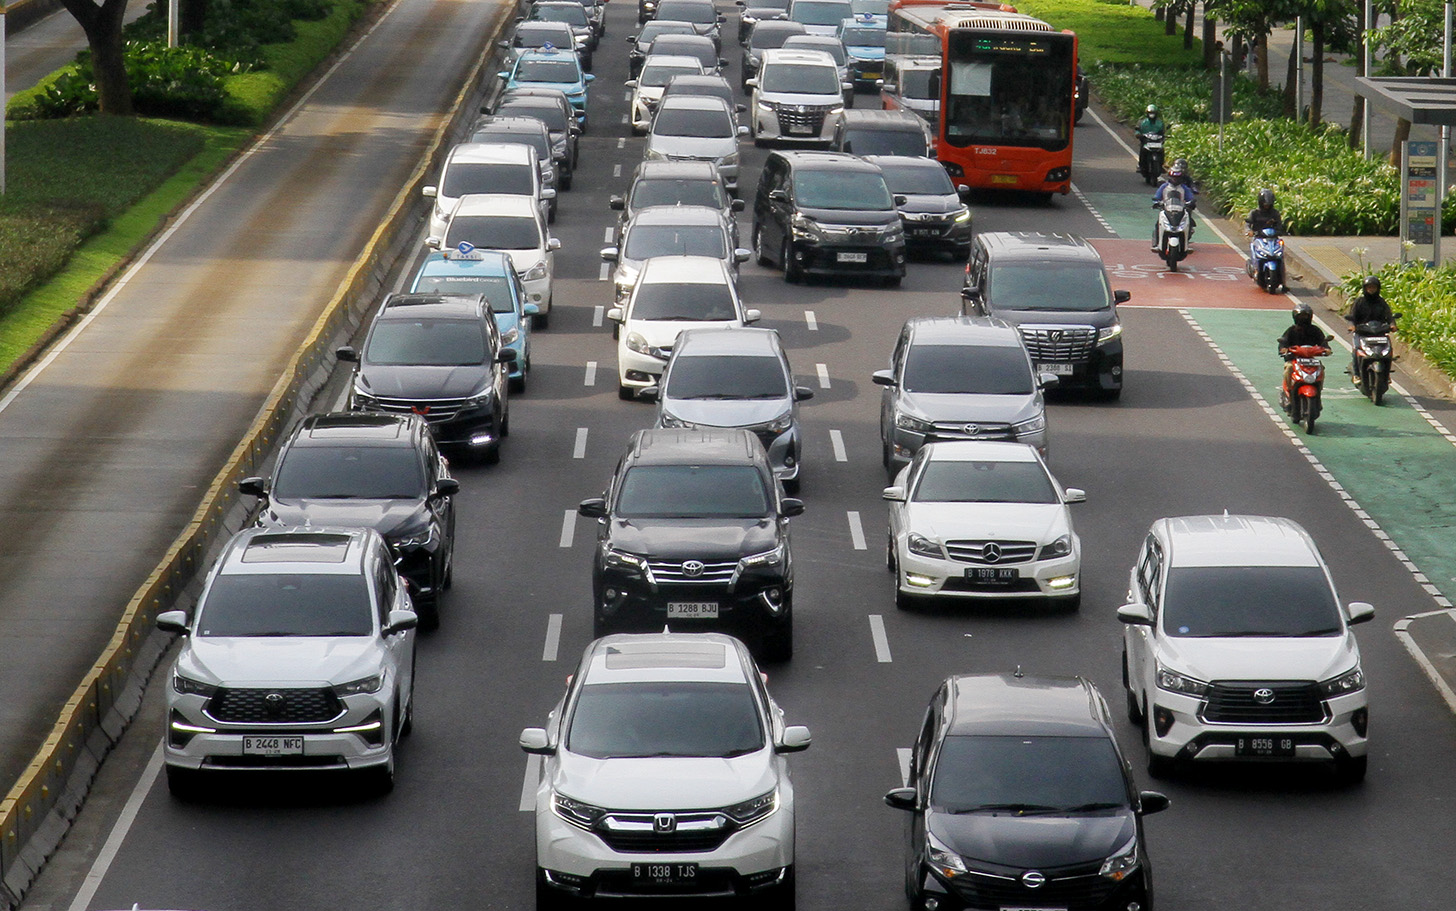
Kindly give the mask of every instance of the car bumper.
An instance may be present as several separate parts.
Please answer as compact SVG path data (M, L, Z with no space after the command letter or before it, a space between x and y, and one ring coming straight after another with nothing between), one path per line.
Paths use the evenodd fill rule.
M626 631L658 632L669 622L677 630L726 630L741 633L748 641L755 638L753 634L780 628L792 622L792 580L775 572L745 571L730 585L716 584L652 583L643 575L608 569L595 575L594 591L596 616L615 629ZM717 617L667 618L670 603L712 603L717 605Z
M1033 366L1036 371L1057 373L1058 383L1052 390L1073 388L1110 391L1121 389L1123 381L1123 347L1120 340L1115 340L1112 344L1097 347L1089 358L1068 363L1052 364L1033 356Z
M913 595L927 595L971 599L1024 598L1050 598L1074 596L1080 593L1080 558L1076 554L1061 558L996 567L968 564L950 560L931 558L908 552L902 539L896 542L899 591ZM979 582L967 576L969 570L991 568L1014 569L1017 577L1009 582Z
M817 125L812 122L801 128L797 128L792 124L783 124L776 111L767 112L756 110L753 112L754 122L754 135L756 139L786 142L804 142L818 144L830 143L839 116L825 114Z
M318 725L223 724L210 719L200 709L206 698L198 696L181 696L170 701L163 739L164 761L170 766L194 770L338 770L361 769L386 764L391 760L393 733L389 720L395 709L392 699L373 701L367 709L353 704L338 718ZM302 752L274 756L248 755L244 752L244 737L302 738ZM352 704L359 697L346 697Z
M949 879L922 865L918 891L922 900L915 907L925 907L924 898L935 898L938 911L999 911L1004 908L1031 908L1054 907L1084 909L1088 911L1124 911L1129 908L1152 906L1146 865L1141 865L1120 882L1100 876L1095 869L1065 876L1049 875L1046 883L1033 892L1011 876L969 873Z
M890 467L893 474L904 468L924 444L942 438L895 427L892 431L890 443ZM974 439L1020 442L1034 446L1044 457L1047 453L1047 431L1043 430L1027 433L1010 433L1002 435L974 437Z
M1368 755L1368 701L1364 692L1326 700L1329 712L1327 721L1310 724L1233 724L1204 722L1200 716L1204 700L1156 689L1147 712L1149 750L1156 756L1195 761L1286 762L1339 760ZM1239 739L1268 738L1290 742L1292 755L1277 756L1241 755Z
M895 278L903 277L906 269L906 253L904 243L870 246L831 241L812 241L796 238L792 241L790 254L803 272L818 275L860 275Z
M619 376L619 385L630 387L645 387L657 383L666 365L667 358L640 353L627 348L624 343L618 346Z
M906 219L904 223L906 245L909 250L917 252L946 252L957 253L966 251L972 242L973 230L972 222L968 219L964 222L927 222L913 221Z

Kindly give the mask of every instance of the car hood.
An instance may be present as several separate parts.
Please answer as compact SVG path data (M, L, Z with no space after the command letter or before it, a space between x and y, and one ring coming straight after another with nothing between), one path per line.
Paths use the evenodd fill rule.
M265 516L271 523L286 527L301 527L306 526L325 527L372 528L387 538L423 514L423 501L416 499L319 499L276 499L270 501Z
M970 860L1031 869L1086 863L1107 858L1136 834L1136 821L1130 809L1093 815L1060 816L977 813L954 815L932 810L927 815L926 824L932 834L954 852Z
M1087 326L1101 328L1117 323L1117 315L1114 307L1089 311L1067 310L1019 310L995 307L994 300L991 304L995 317L1016 326L1044 326L1049 325L1082 327Z
M899 227L900 215L897 209L881 210L857 210L816 208L800 206L799 212L823 224L834 225L855 225L880 227L889 226Z
M1350 669L1358 663L1359 653L1354 637L1347 631L1344 635L1320 637L1197 638L1160 636L1159 662L1176 671L1208 681L1267 680L1326 680Z
M662 757L635 759L624 758L600 760L584 757L562 749L558 754L554 787L567 796L599 807L624 810L686 810L728 807L772 790L777 782L772 749L732 758Z
M777 541L777 531L773 519L652 519L615 519L611 521L610 542L613 547L634 553L669 559L727 560L772 549Z
M791 404L787 398L772 399L669 399L663 403L663 411L689 423L719 427L746 427L767 423L784 414Z
M1064 505L1055 504L991 503L937 503L926 502L905 504L905 527L909 530L942 540L960 538L1011 540L1028 540L1042 543L1050 541L1071 530Z
M383 665L383 650L373 636L322 637L218 637L192 636L177 659L177 673L205 683L235 687L321 686L352 681L378 673Z
M674 345L680 333L686 329L738 327L742 325L739 320L719 321L678 320L670 321L640 320L628 320L623 331L623 338L627 333L636 332L644 337L652 347L670 347Z
M958 421L988 423L1013 423L1030 419L1041 413L1042 405L1037 394L942 394L905 392L900 405L907 411L931 421Z
M702 137L662 136L654 134L648 138L648 148L661 154L680 158L715 159L732 154L738 150L738 142L736 137L720 137L714 138Z
M366 392L381 396L416 399L451 398L466 398L482 392L490 384L491 372L488 365L473 365L442 367L369 365L360 372L359 383Z
M779 105L800 105L825 107L842 103L842 96L837 94L832 95L813 93L775 92L764 92L760 97L761 102Z
M899 194L905 196L906 202L898 207L901 214L920 213L945 214L958 213L962 207L962 203L957 195Z
M655 102L660 101L661 97L665 90L665 86L647 86L639 85L636 89L637 100L644 102L651 101Z

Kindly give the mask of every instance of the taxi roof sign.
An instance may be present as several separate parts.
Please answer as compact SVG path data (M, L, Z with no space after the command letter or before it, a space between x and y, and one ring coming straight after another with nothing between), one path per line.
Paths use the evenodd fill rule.
M466 241L461 241L453 251L446 251L446 260L483 261L485 256L476 249L474 245Z

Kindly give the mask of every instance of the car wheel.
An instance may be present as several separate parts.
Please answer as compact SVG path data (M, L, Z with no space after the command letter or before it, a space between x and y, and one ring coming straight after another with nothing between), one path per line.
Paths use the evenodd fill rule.
M619 385L618 392L619 399L625 401L631 401L635 400L635 390L631 387L623 385Z
M412 679L404 716L399 726L399 739L403 739L408 737L413 733L414 703L414 685Z
M420 629L424 631L433 631L440 626L439 601L440 584L432 577L432 593L427 596L421 596L415 606Z
M904 591L900 588L900 580L897 571L896 582L895 603L898 610L905 611L914 611L919 605L919 597Z
M508 405L500 419L500 437L503 438L510 436L510 419Z
M547 884L544 872L538 868L536 880L536 887L535 906L538 911L563 911L571 906L571 897Z
M594 612L593 617L593 638L600 638L613 632L612 625L609 620L598 613Z
M757 262L760 266L767 267L772 267L774 264L769 254L763 241L762 231L761 227L755 225L753 232L753 248L756 255Z
M549 327L550 317L549 311L539 313L532 317L532 328L538 330L544 330Z
M526 378L524 370L521 375L516 377L512 377L509 382L510 390L513 394L524 394L526 387Z
M1357 785L1364 781L1367 772L1368 756L1348 757L1336 760L1335 767L1336 780L1341 784L1350 786Z
M792 616L788 622L765 631L762 637L762 650L765 661L772 662L786 662L792 658L793 650L793 633Z
M898 275L894 275L886 278L884 281L885 287L899 287L902 282L903 276Z
M1127 656L1124 648L1122 659L1122 676L1125 695L1127 718L1135 725L1142 725L1145 720L1145 716L1139 704L1137 697L1130 684Z
M559 179L560 189L564 191L570 191L572 184L573 176L571 172L567 171L561 175Z
M499 463L501 454L500 451L501 444L498 438L486 447L482 453L482 463L489 465L495 465Z
M1056 599L1057 605L1070 613L1074 613L1079 611L1081 603L1081 593L1075 595Z
M782 241L780 252L780 264L783 270L785 281L791 284L799 282L802 277L802 271L794 264L790 242L787 238Z
M1153 726L1149 718L1149 723L1144 725L1144 744L1147 751L1147 771L1150 777L1157 779L1164 779L1172 773L1174 761L1172 759L1152 753L1151 742Z
M801 487L801 480L798 476L788 479L784 479L782 483L785 493L792 496L796 496L800 493Z
M202 793L200 771L168 765L165 767L168 790L172 796L184 801L197 800Z
M887 536L886 561L888 571L895 572L898 570L895 549L895 541L893 536Z
M795 867L791 865L786 869L783 881L768 895L764 896L766 900L759 903L759 907L773 911L795 911L796 905Z

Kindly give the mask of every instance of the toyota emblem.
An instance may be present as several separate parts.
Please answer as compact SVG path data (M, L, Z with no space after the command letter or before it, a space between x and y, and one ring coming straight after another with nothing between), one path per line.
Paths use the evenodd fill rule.
M1064 331L1059 329L1048 330L1047 336L1050 341L1055 343L1061 341L1064 335Z
M676 819L674 814L668 813L659 813L654 815L653 824L654 832L661 834L669 834L674 832L676 828Z
M282 712L286 698L280 692L270 692L264 696L263 702L265 710L271 715L276 715Z
M985 563L998 563L1002 556L1002 551L999 545L994 542L987 542L982 549L982 557Z
M974 435L978 433L980 429L978 424L973 423L969 423L962 426L962 431L968 435Z
M696 577L701 575L705 569L705 564L697 560L687 560L682 565L682 570L684 575L690 577Z
M1038 871L1032 870L1024 873L1020 876L1020 881L1022 885L1029 889L1038 889L1046 883L1046 875Z
M1275 694L1274 690L1268 687L1261 687L1254 690L1253 695L1254 701L1260 705L1271 705L1275 700Z

